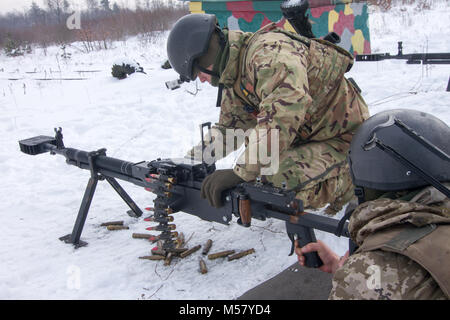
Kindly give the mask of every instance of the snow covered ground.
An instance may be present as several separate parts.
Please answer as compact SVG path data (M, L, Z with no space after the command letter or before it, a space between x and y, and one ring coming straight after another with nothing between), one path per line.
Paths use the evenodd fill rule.
M148 255L153 245L146 241L130 238L133 232L144 232L150 223L126 215L127 207L107 183L99 183L82 236L90 245L77 250L57 239L71 231L89 175L87 171L66 165L62 157L45 154L33 157L20 153L17 141L37 135L53 135L53 127L63 127L65 145L89 151L105 147L109 156L134 162L170 157L180 157L199 140L199 124L207 121L216 122L220 111L215 107L216 89L200 82L184 84L180 90L168 91L163 82L178 78L174 71L160 68L165 59L166 32L156 37L152 43L143 44L137 38L115 43L113 49L85 54L76 49L77 44L65 50L72 53L72 59L63 59L61 48L35 49L33 54L15 58L0 56L0 167L2 171L0 189L0 299L233 299L260 283L272 277L296 261L296 256L288 257L290 243L284 231L284 224L275 220L255 221L249 229L239 227L234 220L230 226L207 222L183 213L174 214L177 231L185 233L189 248L213 239L212 252L233 249L237 251L254 248L256 253L235 261L207 261L209 272L203 275L198 272L199 251L183 260L174 260L171 266L165 267L162 262L139 260L139 256ZM407 65L404 60L356 63L348 75L358 82L372 114L388 109L407 108L430 112L450 125L450 93L446 92L450 71L450 65ZM416 11L412 7L398 8L387 14L373 12L370 19L372 51L397 53L397 41L403 41L404 53L423 52L450 52L448 21L450 6L446 1L433 1L432 10ZM122 81L111 77L112 62L121 57L137 60L148 74L137 73ZM121 184L141 207L151 206L154 195L125 182ZM347 250L347 240L317 231L317 237L327 242L341 255ZM103 221L124 220L129 230L111 232L100 226ZM218 168L229 168L234 160L232 156L218 163ZM88 78L70 81L55 80L45 81L35 78Z

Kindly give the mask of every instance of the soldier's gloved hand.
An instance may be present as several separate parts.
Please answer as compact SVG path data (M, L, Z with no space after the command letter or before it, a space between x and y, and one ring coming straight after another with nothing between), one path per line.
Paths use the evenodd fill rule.
M211 174L206 177L203 182L201 188L201 197L208 200L211 206L218 208L223 206L221 198L222 192L235 186L240 183L245 181L235 174L232 169L227 169L225 170L217 170Z
M305 266L305 258L303 254L316 251L324 264L318 269L321 271L334 274L336 270L342 267L349 255L349 251L342 257L340 257L328 247L325 243L320 240L313 242L309 243L303 247L299 246L298 240L295 241L295 253L297 254L299 263L301 266Z

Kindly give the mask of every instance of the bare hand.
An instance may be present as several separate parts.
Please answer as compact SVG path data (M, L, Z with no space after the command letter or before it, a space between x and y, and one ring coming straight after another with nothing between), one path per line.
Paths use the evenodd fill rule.
M349 255L349 251L341 258L329 248L326 244L319 240L315 242L310 243L303 247L299 247L297 239L295 242L295 253L297 254L299 263L301 266L305 266L305 258L303 254L316 251L323 262L323 265L319 269L321 271L334 274L334 272L344 264Z

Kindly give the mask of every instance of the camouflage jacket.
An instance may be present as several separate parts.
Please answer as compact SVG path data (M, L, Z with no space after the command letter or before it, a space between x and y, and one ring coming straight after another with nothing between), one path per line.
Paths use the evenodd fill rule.
M224 87L221 103L220 119L215 128L225 133L226 129L259 130L279 130L279 154L292 147L314 141L323 141L338 137L349 143L353 134L362 122L369 117L367 106L357 90L345 79L344 74L353 64L353 56L344 50L324 41L312 40L292 34L270 25L254 34L237 31L228 31L229 57L219 81ZM261 163L250 164L242 159L234 168L235 173L248 182L260 175ZM250 107L241 97L242 93L235 89L242 84L242 90L252 103ZM252 147L246 138L246 151L242 156L248 158L247 152ZM240 146L231 149L224 147L224 156ZM254 144L259 144L262 138L258 136ZM265 148L260 144L257 148Z
M450 244L448 240L440 241L433 241L428 237L432 235L440 235L447 239L450 228L450 200L431 186L424 189L409 201L397 200L382 198L362 204L353 212L349 225L349 230L351 237L360 248L352 255L348 259L342 267L335 272L333 279L333 287L329 299L446 299L448 295L450 263ZM401 239L405 245L404 250L428 241L428 249L415 261L409 258L406 251L392 249L394 242L388 241L374 250L369 246L373 239L380 239L389 233L398 235L403 231L419 231L428 227L437 225L437 229L426 235L412 243L405 242L405 238ZM437 272L425 269L423 261L428 261ZM443 282L439 280L446 282L445 286L440 286ZM441 274L447 275L439 278Z

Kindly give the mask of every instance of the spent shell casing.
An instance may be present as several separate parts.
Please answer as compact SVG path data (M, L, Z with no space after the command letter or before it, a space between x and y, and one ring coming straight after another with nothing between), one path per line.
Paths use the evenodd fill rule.
M229 251L224 251L208 255L208 259L212 260L215 259L227 256L235 253L235 250L227 250Z
M208 272L208 271L205 261L202 259L201 258L199 262L200 266L200 270L201 274L204 274Z
M165 256L157 255L153 255L151 256L145 256L139 257L139 259L154 260L164 260L165 258Z
M207 255L209 251L211 248L212 244L212 240L210 239L209 238L204 246L204 248L202 252L203 255Z
M180 256L182 258L184 258L188 256L201 248L201 245L196 245L198 246L193 247L190 249L181 253Z
M132 238L139 239L148 239L153 236L150 234L137 233L133 233L132 236Z
M113 221L109 222L105 222L100 225L102 226L106 226L106 227L110 225L123 225L124 223L124 221Z
M255 251L252 247L251 249L243 251L233 255L229 256L228 257L228 261L230 261L241 258L247 255L254 253Z
M130 228L128 226L114 225L108 225L107 228L107 230L113 231L114 230L126 230Z

